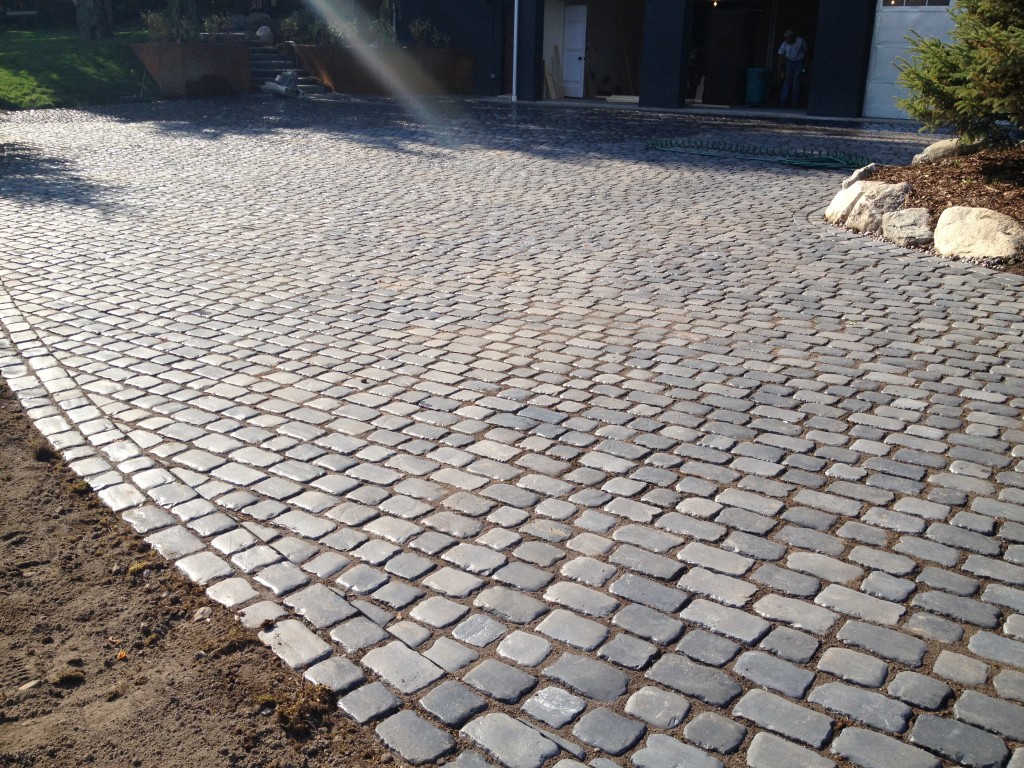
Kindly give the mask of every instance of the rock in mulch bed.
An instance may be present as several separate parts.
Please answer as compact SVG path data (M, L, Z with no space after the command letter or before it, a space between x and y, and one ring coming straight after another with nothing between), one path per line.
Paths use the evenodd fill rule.
M875 234L904 247L933 248L936 255L964 260L1018 274L1024 273L1024 147L972 150L960 146L956 140L943 140L932 145L914 159L914 164L907 166L869 166L856 172L846 180L827 210L826 218L830 223L868 234Z

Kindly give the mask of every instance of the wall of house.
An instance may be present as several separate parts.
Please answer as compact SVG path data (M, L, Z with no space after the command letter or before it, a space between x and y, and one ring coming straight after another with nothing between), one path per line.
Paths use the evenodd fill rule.
M860 117L870 53L875 4L879 0L821 0L814 49L813 76L807 110L810 115L841 117Z
M453 47L472 50L474 54L474 92L480 95L496 95L501 92L504 42L502 34L503 6L511 4L512 0L460 0L457 4L446 0L401 0L400 38L407 38L407 25L417 18L429 19L441 32L450 36Z

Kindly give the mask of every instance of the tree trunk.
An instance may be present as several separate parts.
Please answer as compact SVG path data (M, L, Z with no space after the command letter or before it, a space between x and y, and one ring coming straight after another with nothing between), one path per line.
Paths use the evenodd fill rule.
M76 12L79 34L82 39L99 39L113 36L113 23L112 4L111 0L76 0Z

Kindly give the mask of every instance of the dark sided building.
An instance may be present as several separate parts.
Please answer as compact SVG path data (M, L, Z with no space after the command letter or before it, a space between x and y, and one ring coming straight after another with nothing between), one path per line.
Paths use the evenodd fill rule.
M944 36L952 26L948 0L586 0L519 0L518 99L635 97L641 106L676 108L695 103L730 106L753 103L774 106L779 86L774 76L777 51L785 30L792 28L807 41L811 52L804 75L804 103L810 115L845 117L902 117L893 99L900 94L893 60L907 51L905 37L913 30L927 36ZM475 90L481 95L509 94L512 90L514 0L400 0L402 22L426 17L451 36L454 45L475 51Z

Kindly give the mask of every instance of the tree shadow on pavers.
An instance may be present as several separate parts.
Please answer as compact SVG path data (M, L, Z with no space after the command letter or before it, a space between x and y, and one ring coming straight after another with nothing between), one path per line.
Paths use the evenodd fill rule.
M87 179L76 172L74 163L65 159L48 155L37 148L17 143L0 144L0 198L38 203L49 203L96 208L105 208L106 188Z
M420 99L410 104L387 97L332 96L328 98L286 99L264 96L126 105L88 110L96 114L126 123L147 123L160 133L212 141L242 136L257 141L286 134L301 141L302 133L327 135L368 147L405 155L432 156L462 149L478 149L508 151L568 164L583 163L596 159L621 159L657 166L678 164L668 153L645 148L651 139L697 138L802 150L859 154L881 163L905 163L929 141L915 132L913 124L880 126L854 122L830 125L633 110L612 110L593 107L572 107L453 98ZM690 156L690 164L716 166L722 159Z

